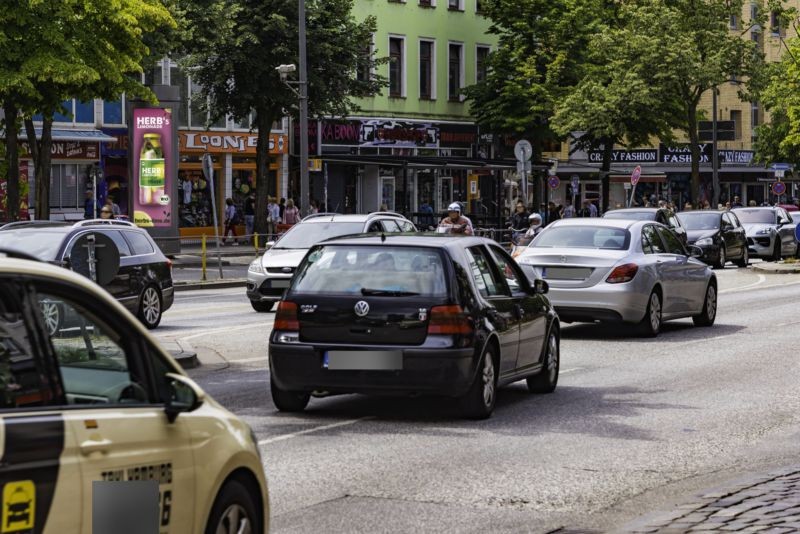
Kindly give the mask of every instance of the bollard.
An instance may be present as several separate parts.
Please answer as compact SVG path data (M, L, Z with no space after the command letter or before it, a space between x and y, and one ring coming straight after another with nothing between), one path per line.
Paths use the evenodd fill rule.
M207 250L206 245L206 235L203 233L201 241L201 261L202 275L201 280L205 282L207 279L206 260L207 256L206 251Z
M253 241L255 250L255 254L258 255L259 247L259 235L258 233L254 233L254 237Z

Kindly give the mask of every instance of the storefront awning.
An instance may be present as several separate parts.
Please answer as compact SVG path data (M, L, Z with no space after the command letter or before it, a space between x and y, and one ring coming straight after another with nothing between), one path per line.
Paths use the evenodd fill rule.
M494 170L516 170L517 161L511 160L489 160L465 158L432 157L414 156L390 156L368 155L330 155L312 156L320 159L324 162L357 165L372 165L392 167L404 167L420 169L443 168L473 170L471 169ZM548 162L532 162L531 169L535 171L545 171L551 168Z
M75 129L54 129L51 131L53 141L88 142L92 142L109 143L117 141L117 138L106 134L99 130L93 129L85 129L81 130ZM24 128L19 133L19 140L27 140L27 134ZM35 128L36 138L41 139L41 128Z

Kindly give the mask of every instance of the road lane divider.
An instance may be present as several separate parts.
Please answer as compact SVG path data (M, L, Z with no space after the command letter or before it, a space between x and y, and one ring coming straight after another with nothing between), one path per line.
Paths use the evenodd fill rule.
M744 286L740 287L721 290L717 293L721 294L730 293L747 290L758 286L762 284L766 281L766 276L759 274L758 277L758 281L754 283Z
M261 446L298 437L304 435L340 427L352 425L366 420L373 419L375 416L366 416L357 419L349 420L311 428L305 430L264 439L258 441L258 445Z

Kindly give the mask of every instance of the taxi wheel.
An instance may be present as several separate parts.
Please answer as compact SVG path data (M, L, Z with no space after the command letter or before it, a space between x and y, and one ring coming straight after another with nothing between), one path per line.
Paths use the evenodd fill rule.
M231 533L254 534L263 532L260 518L257 512L257 508L250 494L245 486L237 480L230 480L223 487L217 497L213 506L206 529L204 534L226 534Z
M257 312L262 313L270 312L273 308L275 304L274 302L259 302L250 300L252 308Z
M310 394L303 392L288 391L281 389L277 386L272 378L270 378L270 387L272 399L275 406L279 411L286 412L300 412L304 410L308 404L310 399Z
M142 294L140 301L138 316L142 323L149 329L155 329L160 323L162 316L162 304L161 295L157 288L151 285L146 287Z

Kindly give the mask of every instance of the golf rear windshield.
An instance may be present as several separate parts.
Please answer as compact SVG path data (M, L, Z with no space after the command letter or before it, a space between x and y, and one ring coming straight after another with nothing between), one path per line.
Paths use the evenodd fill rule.
M317 247L307 257L292 282L292 293L394 296L431 296L440 297L446 295L446 285L441 253L435 249L410 247L368 246L342 246L331 245Z

